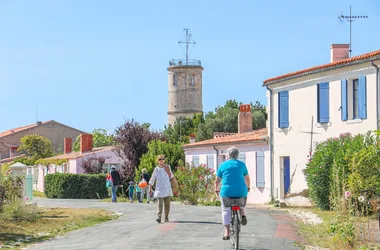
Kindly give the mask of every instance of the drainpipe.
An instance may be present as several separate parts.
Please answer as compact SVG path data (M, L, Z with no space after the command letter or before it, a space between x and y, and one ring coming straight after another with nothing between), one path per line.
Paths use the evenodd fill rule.
M269 134L269 140L270 158L270 190L271 200L274 201L274 196L273 192L274 186L274 178L273 174L274 170L273 151L273 90L266 86L267 89L270 93L270 102L269 100L270 107L270 111L269 118L270 122L269 129L270 133Z
M213 147L216 152L216 171L218 168L219 164L218 163L219 153L218 149L214 146Z
M375 67L376 71L376 105L377 121L377 130L379 130L379 122L380 118L379 111L379 83L380 85L379 80L379 66L377 66L372 60L371 62L371 66Z

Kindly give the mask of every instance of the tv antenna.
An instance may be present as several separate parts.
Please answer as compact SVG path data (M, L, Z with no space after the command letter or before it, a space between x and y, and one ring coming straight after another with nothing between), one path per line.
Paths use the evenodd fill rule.
M352 15L352 11L351 6L350 4L350 12L349 16L343 15L338 16L339 19L342 23L345 19L350 25L350 33L349 54L349 58L351 58L352 48L352 22L353 22L357 19L366 19L369 17L366 15Z
M186 34L185 37L185 41L181 41L177 42L180 44L182 43L186 44L186 65L188 65L188 59L189 53L188 55L189 48L189 44L194 44L194 45L196 44L194 40L192 39L191 34L189 31L189 29L185 28L184 30Z

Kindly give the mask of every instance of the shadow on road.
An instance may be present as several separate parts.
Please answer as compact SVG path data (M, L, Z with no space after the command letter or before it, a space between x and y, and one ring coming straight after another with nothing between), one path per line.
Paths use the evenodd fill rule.
M186 224L186 223L189 224L217 224L221 225L222 223L215 222L199 221L172 221L172 223L179 223L183 224L181 223Z

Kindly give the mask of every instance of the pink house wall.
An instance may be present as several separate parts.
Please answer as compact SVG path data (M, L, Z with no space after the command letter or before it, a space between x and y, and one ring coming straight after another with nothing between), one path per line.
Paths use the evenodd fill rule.
M105 159L105 164L122 164L123 160L114 153L111 148L111 150L99 152L93 154L78 158L69 160L68 163L68 172L74 174L83 174L84 172L83 168L81 167L82 161L95 157L104 157ZM39 165L38 167L39 171L38 170L37 190L43 192L44 190L44 178L46 174L46 166ZM53 174L61 171L58 171L59 166L50 165L49 168L48 174Z
M251 182L251 189L247 199L247 202L251 204L264 204L270 202L271 197L270 196L270 161L269 144L254 144L240 144L224 146L217 146L219 153L219 161L218 159L219 166L222 162L222 156L226 155L227 149L232 146L238 147L240 154L244 153L246 165L248 170ZM216 152L212 146L210 147L186 148L185 151L186 158L186 162L190 163L192 160L192 156L199 156L199 163L204 165L207 161L207 155L213 155L216 160L216 153ZM265 188L260 188L256 187L256 152L264 152L265 176ZM218 167L215 159L214 161L215 164L214 169L215 171Z

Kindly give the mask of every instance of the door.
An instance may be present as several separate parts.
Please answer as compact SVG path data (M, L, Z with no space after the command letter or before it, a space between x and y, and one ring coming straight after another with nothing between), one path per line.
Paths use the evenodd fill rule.
M283 157L283 162L284 180L284 195L286 195L290 190L289 191L290 185L290 157L286 156L288 157Z

